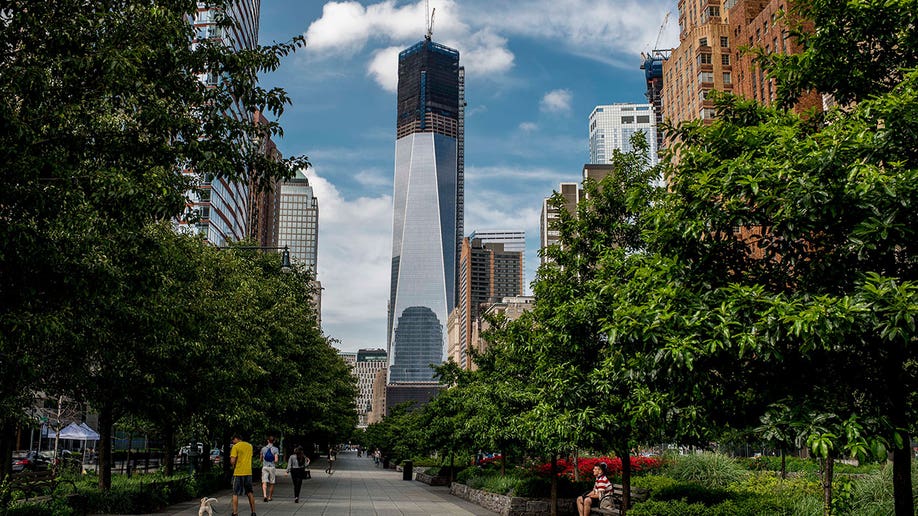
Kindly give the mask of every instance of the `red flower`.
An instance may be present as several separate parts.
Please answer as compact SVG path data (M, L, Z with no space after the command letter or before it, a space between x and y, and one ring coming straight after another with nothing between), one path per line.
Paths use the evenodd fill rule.
M622 471L622 460L618 457L582 457L577 460L577 467L581 478L591 478L594 466L601 462L605 462L607 466L607 471L610 476L619 476ZM632 472L639 472L661 468L661 462L658 458L638 456L631 456L630 459ZM557 460L557 471L559 476L563 475L572 478L574 477L574 464L564 459ZM548 476L551 470L551 463L546 463L540 465L535 468L536 472L541 475Z

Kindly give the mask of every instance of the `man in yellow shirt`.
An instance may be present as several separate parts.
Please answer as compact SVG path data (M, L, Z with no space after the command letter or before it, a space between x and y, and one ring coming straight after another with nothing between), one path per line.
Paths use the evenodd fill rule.
M251 510L251 516L256 516L252 480L252 465L253 449L252 445L242 440L239 434L234 434L232 441L233 445L230 454L230 463L234 466L233 481L233 493L232 502L233 516L238 516L238 497L241 495L247 495Z

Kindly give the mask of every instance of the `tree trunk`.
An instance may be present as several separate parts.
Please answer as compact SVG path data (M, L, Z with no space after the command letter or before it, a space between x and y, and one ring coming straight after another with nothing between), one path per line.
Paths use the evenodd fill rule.
M450 453L450 468L449 466L450 474L450 483L455 482L456 477L454 461L455 454L452 450Z
M0 482L11 472L12 464L12 453L16 444L16 437L15 437L17 425L15 420L11 418L5 418L0 421Z
M626 515L627 511L631 504L630 496L631 492L631 463L629 450L626 447L619 455L622 462L622 484L623 488L621 514L622 516Z
M163 450L164 454L162 461L161 468L166 476L170 476L174 474L175 438L175 428L170 424L164 431L163 438L164 436Z
M893 448L893 476L894 504L896 516L914 516L914 505L912 493L911 470L911 458L910 435L903 435L903 447Z
M558 512L558 489L557 466L557 454L552 454L551 459L551 468L550 499L551 497L550 512L550 516L557 516Z
M786 479L786 453L784 447L780 447L781 459L781 469L780 471L782 480Z
M832 484L834 472L834 458L830 455L825 460L821 459L824 465L822 475L823 499L824 516L831 516L832 512Z
M579 466L579 450L575 448L574 453L573 461L574 469L574 481L578 483L580 479Z
M102 402L99 414L99 431L100 437L98 454L99 470L99 482L98 486L100 490L107 491L111 489L112 461L112 439L113 419L112 408L110 402Z
M501 476L504 477L505 475L506 457L505 450L503 450L503 446L501 444L499 451L499 452L501 456Z

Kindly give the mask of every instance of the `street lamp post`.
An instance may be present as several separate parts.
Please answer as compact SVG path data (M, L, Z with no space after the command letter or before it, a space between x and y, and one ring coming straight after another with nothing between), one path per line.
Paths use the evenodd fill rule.
M290 257L289 248L288 246L279 247L277 246L218 246L218 249L233 249L256 250L282 250L281 263L281 273L291 273L293 270Z

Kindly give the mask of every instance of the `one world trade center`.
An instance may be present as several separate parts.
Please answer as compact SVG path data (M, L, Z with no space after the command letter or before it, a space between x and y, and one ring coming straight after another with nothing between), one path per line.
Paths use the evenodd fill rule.
M399 53L397 124L397 134L395 158L393 236L390 295L388 313L389 385L429 384L434 379L431 364L441 364L444 355L447 317L455 305L458 252L463 232L464 71L459 65L459 53L428 38Z

